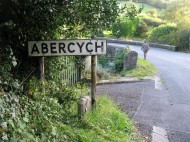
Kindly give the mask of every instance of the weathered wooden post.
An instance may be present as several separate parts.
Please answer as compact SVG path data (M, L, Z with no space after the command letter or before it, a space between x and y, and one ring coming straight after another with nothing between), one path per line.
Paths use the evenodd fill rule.
M40 80L44 81L45 79L44 66L44 57L40 57Z
M44 64L44 57L40 57L39 61L40 63L40 78L42 85L41 83L42 87L41 85L42 92L45 92L45 87L44 83L45 79Z
M96 60L97 56L96 55L92 55L91 60L91 91L92 105L92 109L95 109L96 107Z

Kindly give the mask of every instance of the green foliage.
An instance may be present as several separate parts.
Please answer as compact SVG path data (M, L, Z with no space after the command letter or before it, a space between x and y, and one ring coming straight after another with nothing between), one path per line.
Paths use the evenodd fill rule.
M70 87L65 83L58 81L60 82L48 81L40 81L35 78L31 78L33 79L30 79L28 88L29 86L28 93L29 97L32 97L34 99L39 99L44 96L43 95L43 94L50 97L55 98L57 99L59 103L63 105L65 108L65 112L67 109L67 108L71 107L72 103L74 103L76 101L77 95L75 90L71 87Z
M136 2L142 2L150 5L161 9L167 8L166 7L169 3L169 1L167 0L133 0Z
M175 46L175 41L174 41L175 39L170 37L174 36L173 35L173 33L177 31L177 26L174 24L168 24L170 23L167 24L158 26L158 27L153 29L150 34L148 40L152 42L157 42L167 44L174 44Z
M150 26L157 27L157 26L167 23L165 21L159 18L147 15L142 15L142 19L146 24Z
M76 104L72 105L69 110L69 113L65 111L65 106L58 102L60 101L55 97L48 96L44 94L39 94L34 98L32 97L30 98L20 93L16 94L12 92L6 93L1 91L0 100L0 141L12 141L16 142L21 141L40 142L63 141L70 141L74 142L83 141L114 141L112 140L119 141L140 141L140 137L136 132L133 123L128 119L127 115L122 113L115 107L114 107L113 103L105 98L101 98L97 100L97 109L93 113L89 112L85 117L85 120L81 122L78 122L76 112Z
M171 22L180 23L183 21L189 22L190 10L189 8L190 2L189 0L173 0L164 12L163 15L164 18L171 21Z
M114 22L117 17L119 12L116 0L98 1L86 1L80 0L76 1L54 0L44 0L40 1L36 0L32 1L31 0L19 1L5 0L7 1L1 1L0 6L0 53L5 53L9 50L12 50L14 56L17 63L17 67L13 69L9 69L9 73L13 75L14 78L18 78L19 80L23 80L29 76L27 75L34 75L39 74L39 63L38 58L29 58L27 49L28 45L28 41L49 40L56 39L85 37L95 33L97 29L101 30L106 28ZM53 66L54 69L59 69L60 65L55 63ZM0 62L5 62L7 59L0 57L1 58ZM51 58L53 63L57 62L57 59ZM8 64L12 65L11 63Z
M136 18L132 20L131 20L127 18L123 18L123 19L120 20L122 21L117 21L119 22L113 24L112 27L112 32L114 36L119 37L130 37L134 35L136 31L137 26L139 22L139 20L140 19Z
M157 13L156 9L153 9L147 12L147 14L148 14L152 17L156 18L157 17Z
M131 122L126 114L120 112L120 111L117 107L113 105L114 103L110 100L109 99L104 97L100 97L97 102L97 109L92 113L87 113L87 114L84 121L83 122L83 126L87 126L89 127L85 127L84 131L86 132L90 130L91 134L93 134L93 137L91 135L91 139L88 139L89 141L93 141L93 138L95 138L97 142L98 141L118 141L122 142L135 141L133 142L141 141L140 137L135 133L135 129L133 123ZM82 138L87 138L82 140L84 141L87 141L88 135L86 137L86 133L81 134L83 135Z
M35 79L31 79L29 83L29 89L28 96L22 95L21 92L17 92L10 91L6 93L0 90L1 91L0 100L0 112L1 110L0 119L0 140L11 141L52 141L56 140L61 141L69 141L69 137L65 133L64 135L66 127L65 124L72 120L74 115L71 108L76 102L77 96L75 90L65 84L60 83L56 84L55 82L40 82Z
M178 50L187 50L189 47L189 40L190 30L189 28L190 22L189 18L190 14L190 8L189 10L190 1L188 0L183 0L179 1L177 0L173 0L171 3L164 12L162 17L170 21L171 22L177 23L178 28L176 32L173 34L173 38L175 41L178 48Z
M121 72L123 70L124 66L124 60L125 54L127 54L129 52L130 48L128 45L126 48L119 49L115 55L115 61L114 59L115 69L116 72Z
M136 29L135 36L142 37L142 38L147 37L148 28L147 24L143 21L140 21Z
M0 91L2 88L2 90L7 92L10 91L16 91L21 90L20 81L16 79L15 80L12 73L11 75L11 70L15 69L16 68L18 63L13 52L11 48L7 48L3 49L0 48Z
M49 58L45 58L45 79L50 80L57 80L59 76L60 71L62 71L62 70L67 68L66 63L66 57L47 57ZM71 62L70 60L69 62Z
M176 32L173 34L173 40L175 40L175 44L178 48L179 51L189 50L190 35L190 30L185 28L186 29L181 29L183 28L180 29Z
M156 73L156 68L151 64L145 60L140 58L138 58L137 65L137 67L135 68L128 69L121 72L121 76L133 77L137 77L137 78L141 79L146 76L154 76Z

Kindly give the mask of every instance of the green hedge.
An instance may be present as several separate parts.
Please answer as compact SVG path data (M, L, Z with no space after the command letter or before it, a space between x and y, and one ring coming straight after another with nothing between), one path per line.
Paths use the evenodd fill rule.
M152 30L148 38L149 41L154 42L158 42L164 44L172 44L170 45L174 44L175 46L176 42L176 41L174 37L177 30L177 26L175 24L167 23L169 24L164 24L157 27Z

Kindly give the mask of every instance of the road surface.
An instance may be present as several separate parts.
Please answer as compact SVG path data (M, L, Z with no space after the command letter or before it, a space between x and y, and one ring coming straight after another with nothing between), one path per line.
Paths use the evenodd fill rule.
M142 101L137 110L134 116L133 115L134 120L141 122L143 124L147 124L153 126L157 126L163 128L167 131L168 137L171 142L190 142L190 53L182 53L156 48L151 48L147 56L147 60L151 63L157 68L158 72L158 76L161 78L162 88L161 90L145 89L141 97ZM139 57L144 57L140 46L136 46L130 45L133 50L138 51ZM126 45L120 44L111 44L115 46L126 47Z

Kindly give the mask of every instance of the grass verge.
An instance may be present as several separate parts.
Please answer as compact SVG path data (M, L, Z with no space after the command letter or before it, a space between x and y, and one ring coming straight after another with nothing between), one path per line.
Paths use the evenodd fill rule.
M123 113L115 106L113 102L105 97L102 96L98 98L97 103L97 108L92 114L91 112L87 113L84 122L83 120L82 128L84 128L80 130L79 135L80 141L91 142L95 141L98 142L104 142L108 141L117 142L138 142L142 141L142 140L139 135L134 126L133 122L129 119L127 115Z
M138 58L137 65L137 67L128 69L121 72L121 76L130 77L137 77L139 79L143 79L143 77L148 76L152 76L156 74L156 72L157 72L155 67L147 61L141 58Z
M141 142L141 138L135 128L133 122L129 119L127 115L123 113L108 99L104 97L99 97L97 100L97 109L92 112L86 113L84 121L78 121L77 115L77 104L75 103L68 109L61 105L56 98L52 98L45 95L36 100L31 99L26 96L20 95L16 96L15 94L10 94L0 95L0 110L3 110L0 116L0 141L21 142L86 142Z

